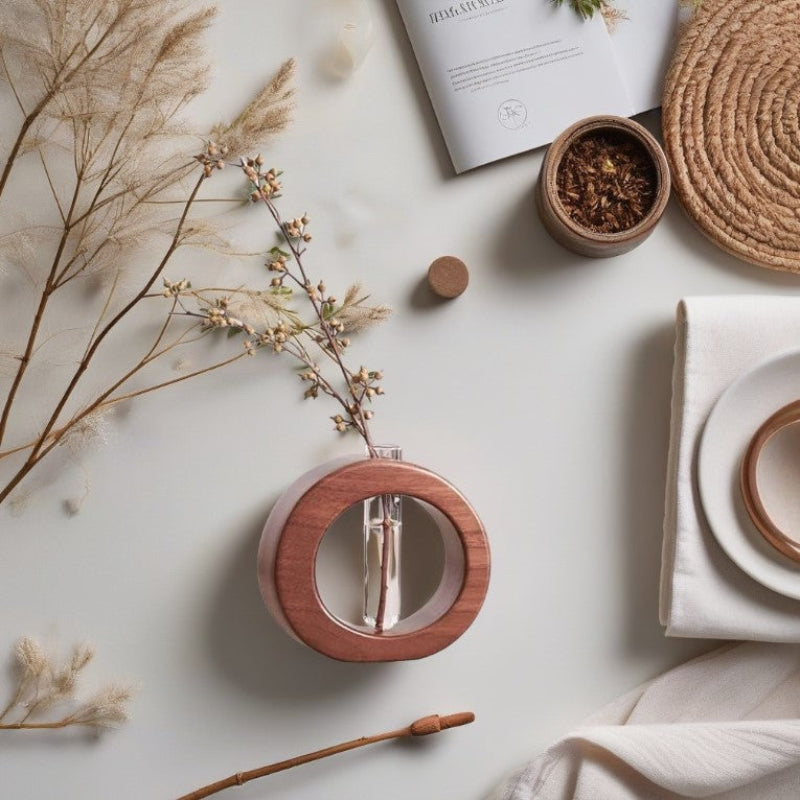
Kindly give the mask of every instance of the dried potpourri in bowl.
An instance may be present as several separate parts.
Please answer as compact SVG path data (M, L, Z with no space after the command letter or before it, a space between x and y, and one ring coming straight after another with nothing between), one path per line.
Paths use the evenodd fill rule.
M630 119L609 116L586 118L567 129L548 147L542 166L537 194L540 217L551 236L570 250L590 257L608 257L629 251L646 239L663 213L669 196L670 180L666 159L660 145L646 129Z

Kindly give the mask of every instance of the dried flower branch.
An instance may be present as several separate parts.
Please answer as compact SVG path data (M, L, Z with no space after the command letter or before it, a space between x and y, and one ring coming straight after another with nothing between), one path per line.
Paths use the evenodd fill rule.
M351 342L345 334L360 332L385 319L392 311L387 305L367 305L368 298L357 284L349 287L340 302L327 288L323 280L312 281L303 260L311 235L308 230L310 219L306 213L286 221L275 204L282 188L279 170L265 168L263 157L242 158L241 167L250 185L251 201L266 206L285 249L277 246L270 250L267 269L274 274L271 284L278 320L276 325L257 329L236 319L233 327L245 333L244 347L249 354L265 347L276 353L285 352L294 357L305 368L298 375L306 385L303 397L315 399L322 393L334 399L340 405L340 412L330 418L338 432L356 431L363 439L372 455L376 454L368 424L374 413L365 407L385 392L380 384L383 372L360 365L357 369L346 365L344 355ZM299 291L308 301L313 312L313 320L305 322L283 302ZM206 326L231 325L229 308L209 308ZM328 377L315 353L339 375L337 379Z
M379 456L368 427L374 411L366 406L384 393L381 383L383 372L360 365L356 368L345 363L345 352L351 343L347 334L360 332L384 320L392 311L387 305L372 306L358 284L349 287L340 301L329 292L323 279L312 281L303 260L311 235L308 229L311 218L306 214L287 220L282 217L275 203L282 189L280 170L265 168L263 156L241 158L240 165L248 181L251 201L266 206L284 248L275 245L269 252L266 268L273 275L268 292L256 292L246 289L220 294L220 290L195 291L188 280L174 282L164 279L163 295L171 300L173 312L201 319L203 330L224 330L230 335L242 335L245 353L252 356L260 349L291 355L302 366L298 374L304 385L303 398L316 399L321 394L329 396L339 404L339 413L330 417L338 432L356 431L363 439L371 457ZM380 590L374 628L377 633L384 632L388 591L392 521L389 513L391 498L380 497L384 532L382 548ZM313 316L308 322L290 305L296 291L308 300ZM206 151L197 157L206 169L215 169L217 153ZM192 309L187 301L191 298L196 305Z
M115 333L129 317L144 310L157 282L182 246L218 244L208 220L193 220L192 213L207 179L223 166L229 146L253 148L288 124L295 62L287 61L259 95L230 125L219 125L215 132L229 144L208 142L203 154L194 160L179 117L188 102L204 90L208 71L201 38L216 12L179 0L165 6L155 0L10 0L0 18L0 80L6 83L19 110L19 128L0 172L0 201L6 209L19 207L26 200L8 179L25 154L39 163L50 207L33 197L31 213L46 220L9 233L0 243L0 274L10 274L19 260L33 287L28 328L20 342L0 347L9 376L0 395L0 463L10 464L10 474L0 482L0 504L44 457L69 437L72 443L87 421L115 404L226 366L246 354L241 352L171 380L130 387L134 376L140 381L147 367L204 336L208 329L201 321L176 314L178 299L165 311L140 359L127 364L115 357ZM74 301L74 285L90 286L96 283L96 317L85 328L80 354L59 388L52 377L53 403L35 432L2 450L18 408L25 406L29 372L45 342L46 325ZM100 357L119 366L117 376L84 400L86 376L91 364ZM164 238L162 251L155 254L151 243Z
M445 716L433 715L419 719L404 728L367 737L363 737L308 754L299 756L252 770L237 773L182 796L177 800L200 800L229 788L242 785L253 780L327 757L387 740L416 736L426 736L452 728L472 723L475 719L473 712L462 712Z
M287 351L307 368L299 377L308 385L303 396L316 399L320 391L336 400L344 412L331 417L338 432L355 430L363 439L371 457L379 457L370 433L369 422L374 413L364 405L385 392L380 384L384 373L361 366L357 370L347 367L343 355L351 340L343 334L349 330L361 330L385 319L392 311L387 305L368 307L358 285L350 286L340 305L321 279L315 287L303 263L306 245L312 239L306 228L310 221L307 215L285 221L274 203L282 187L279 181L280 171L263 167L263 159L259 156L254 159L242 159L241 167L250 183L252 202L262 202L269 212L289 252L273 247L268 268L278 274L272 280L273 289L279 292L292 290L288 282L301 290L310 302L315 318L312 323L294 329L283 326L278 335L270 328L259 336L252 335L244 344L251 354L259 345L271 346L275 352ZM376 633L384 632L389 579L392 519L390 515L391 497L382 495L380 499L383 531L380 588L374 628ZM335 366L344 385L344 389L337 389L333 381L328 379L306 346L306 338Z
M362 366L349 368L344 362L344 352L350 345L348 334L359 333L386 319L392 312L388 305L370 305L359 283L350 286L339 301L327 288L323 280L312 281L303 262L306 246L313 239L308 229L310 218L307 214L285 221L275 204L282 188L280 170L264 168L264 160L260 155L255 158L242 158L240 164L248 181L251 201L265 204L272 218L282 245L269 249L265 265L272 278L266 290L210 288L195 290L187 279L174 282L164 278L161 294L172 301L172 313L199 320L202 331L225 331L228 336L241 335L245 354L252 355L263 349L275 353L286 353L298 361L302 368L298 375L305 385L303 398L316 399L321 394L329 396L339 404L341 412L331 417L338 432L354 431L362 437L370 451L375 451L368 424L374 413L366 406L385 392L380 384L382 372ZM313 317L307 321L291 304L297 292L308 301ZM207 167L217 158L216 144L212 153L205 151L195 158ZM325 366L332 367L337 377L328 376Z
M17 680L11 698L0 714L0 730L59 729L78 726L96 728L117 727L128 719L127 707L133 694L131 687L111 684L84 701L75 698L80 676L93 657L94 651L87 645L76 645L67 659L58 663L33 639L25 637L19 641L14 649ZM50 718L45 717L50 712Z

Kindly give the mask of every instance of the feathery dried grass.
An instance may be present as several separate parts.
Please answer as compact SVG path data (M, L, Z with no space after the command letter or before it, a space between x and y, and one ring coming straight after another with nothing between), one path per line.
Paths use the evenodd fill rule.
M195 219L191 213L202 186L215 170L224 167L224 152L257 148L289 123L295 61L286 62L258 95L231 123L218 125L210 136L188 136L191 127L181 118L188 104L205 90L209 73L203 38L217 11L212 7L198 8L194 0L11 0L6 0L0 20L0 75L18 108L19 130L15 140L0 157L0 211L5 239L0 239L0 274L23 268L36 290L30 298L30 327L11 349L12 376L0 392L0 466L7 456L24 453L24 465L0 483L1 504L28 473L66 436L71 445L85 440L92 418L111 404L170 384L166 382L125 394L126 384L156 359L197 338L198 320L167 308L156 339L136 363L119 362L119 375L95 395L79 403L76 398L90 364L102 350L105 363L114 363L113 339L107 335L152 295L151 289L179 249L188 244L226 253L231 249L208 219ZM62 290L78 281L95 288L96 317L84 319L85 340L74 356L75 370L62 387L55 387L50 410L33 441L1 449L24 391L29 364L35 359L47 320L69 305L70 294ZM10 172L22 157L38 160L49 195L35 197L29 210L36 221L8 231L8 208L21 205L26 198L8 196ZM237 361L240 354L196 373ZM205 142L205 151L197 157L198 139Z
M289 297L268 291L245 290L238 291L228 299L228 311L231 316L256 329L262 329L272 327L287 319L296 328L302 327L302 323L299 317L288 306Z
M234 155L242 155L252 150L254 145L264 133L275 134L284 130L290 121L293 104L294 90L291 85L296 71L296 63L293 58L286 61L275 74L271 80L233 121L227 124L219 124L213 128L211 135L216 142Z
M94 649L85 643L74 646L66 658L58 659L47 653L35 639L26 637L19 640L14 649L16 680L10 700L0 714L0 730L53 729L81 726L95 728L117 727L128 719L128 706L133 696L133 688L119 684L112 684L100 690L88 699L80 700L76 696L81 675L94 656ZM46 712L57 709L59 713L46 718Z
M387 319L392 313L391 307L384 304L373 306L368 305L367 301L370 295L364 294L360 284L353 284L347 291L341 306L336 312L336 317L344 324L343 332L353 334L362 332Z

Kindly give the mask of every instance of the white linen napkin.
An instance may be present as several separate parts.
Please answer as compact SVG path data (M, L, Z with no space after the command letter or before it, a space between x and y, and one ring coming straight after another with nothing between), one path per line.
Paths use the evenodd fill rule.
M759 584L736 566L717 543L703 516L696 484L696 450L704 423L715 402L732 381L767 357L800 345L800 298L769 296L724 296L688 298L678 306L670 441L661 576L660 615L668 636L674 636L800 642L800 601L787 598Z
M672 800L679 798L713 797L717 800L798 800L800 792L800 646L746 643L727 645L679 667L615 701L511 777L492 796L492 800Z

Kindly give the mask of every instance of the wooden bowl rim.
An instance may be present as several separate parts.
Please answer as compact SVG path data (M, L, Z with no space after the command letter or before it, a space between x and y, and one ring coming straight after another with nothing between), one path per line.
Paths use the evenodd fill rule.
M671 184L668 163L663 149L653 135L639 123L628 118L605 115L598 115L578 121L564 131L552 142L545 155L543 165L543 185L551 210L561 224L578 237L589 242L612 244L628 241L650 231L662 216L669 199ZM657 185L653 204L643 219L630 228L614 233L594 232L576 223L565 211L558 195L556 180L558 169L565 152L574 141L589 132L604 129L622 132L631 136L643 146L650 156L656 169Z

